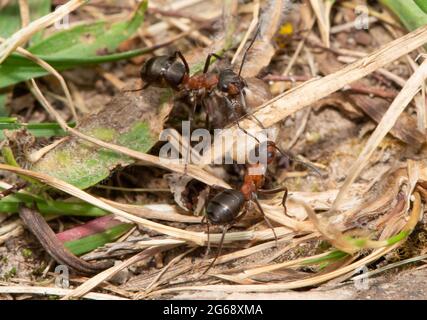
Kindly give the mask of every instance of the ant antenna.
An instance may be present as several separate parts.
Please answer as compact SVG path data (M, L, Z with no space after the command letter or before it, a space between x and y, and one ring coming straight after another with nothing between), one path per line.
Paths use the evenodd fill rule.
M261 23L259 23L256 31L254 36L244 54L242 60L239 71L238 75L240 76L243 68L244 63L246 59L247 54L250 49L254 43L255 41L255 40L259 34L260 30Z
M313 171L320 177L322 177L322 175L320 171L314 166L311 164L298 159L294 156L289 153L290 152L285 152L279 148L276 144L273 144L274 148L280 152L283 156L287 157L293 161L300 164Z

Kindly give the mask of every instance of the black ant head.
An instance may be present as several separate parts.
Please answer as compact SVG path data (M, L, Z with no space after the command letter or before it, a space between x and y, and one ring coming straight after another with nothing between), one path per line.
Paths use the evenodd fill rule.
M219 76L217 88L222 92L229 95L238 95L242 91L245 86L245 83L242 77L241 77L237 74L231 69L225 69L220 71Z
M259 33L260 26L259 24L254 36L249 45L246 49L242 58L242 60L238 74L231 69L226 69L221 71L219 75L218 84L217 86L220 91L229 95L237 95L241 93L246 84L244 80L241 76L242 71L248 52L252 46Z
M276 158L276 152L278 149L274 141L268 140L262 142L255 147L256 153L258 154L261 152L266 152L266 156L267 164L271 164Z
M187 73L186 67L183 62L179 61L175 55L171 56L161 56L153 57L146 61L142 67L140 73L141 79L145 82L147 86L150 85L157 87L171 87L176 90L182 82Z

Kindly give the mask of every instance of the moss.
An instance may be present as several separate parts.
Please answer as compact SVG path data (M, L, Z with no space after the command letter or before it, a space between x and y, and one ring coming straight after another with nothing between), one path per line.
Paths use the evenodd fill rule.
M21 250L21 253L24 258L27 259L31 258L33 254L32 250L25 248Z
M16 267L12 267L9 271L5 272L2 278L4 281L8 281L10 279L15 277L17 273L17 271Z

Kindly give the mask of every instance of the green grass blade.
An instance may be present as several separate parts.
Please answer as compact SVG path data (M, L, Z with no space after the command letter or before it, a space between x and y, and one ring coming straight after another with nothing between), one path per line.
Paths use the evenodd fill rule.
M30 78L36 78L47 75L47 71L35 63L23 57L18 54L14 53L7 58L0 67L0 89L19 83ZM125 52L99 56L80 56L64 58L53 56L38 56L40 58L48 63L57 70L61 71L76 67L88 65L94 65L102 63L118 61L127 59L144 54L150 51L152 48L142 48Z
M426 13L427 13L427 1L425 0L415 0L416 3L420 8L422 10Z
M384 5L396 15L407 29L411 31L416 29L427 24L427 14L412 0L379 0Z
M147 8L147 1L141 3L139 8L135 12L134 16L128 21L114 23L110 25L107 21L99 21L94 23L81 25L76 26L70 29L58 32L47 38L41 42L27 49L34 54L44 56L53 56L61 58L75 58L81 56L97 56L115 52L120 43L126 40L134 34L144 20L144 15Z
M0 141L6 138L4 135L3 130L7 129L8 130L16 130L25 128L32 134L36 137L45 137L60 136L64 136L68 134L56 123L34 123L22 124L15 122L3 122L0 118ZM69 127L73 127L76 125L72 122ZM8 119L13 119L12 117ZM8 118L3 118L6 119Z
M131 224L124 223L113 227L103 232L99 233L76 240L72 241L65 242L64 246L70 250L73 254L78 255L82 255L108 243L113 241L130 230L134 226Z
M140 5L131 19L127 21L110 24L105 21L101 21L90 24L80 25L67 30L60 31L30 47L28 50L50 64L59 71L79 66L120 60L143 54L148 49L140 49L122 53L116 53L118 46L124 41L131 37L138 29L144 20L145 12L147 8L147 1L143 1ZM45 70L33 62L26 59L18 54L14 53L5 60L0 66L0 89L29 79L43 76L47 74Z
M302 264L307 265L318 264L323 263L327 261L334 261L339 260L347 256L348 256L348 254L344 252L339 250L334 250L336 251L331 251L330 254L327 255L323 257L310 259L305 260Z
M71 202L55 201L52 200L48 201L42 199L36 196L20 193L16 193L16 194L8 196L0 200L0 214L5 213L18 213L19 205L23 203L30 205L34 203L42 215L48 215L80 216L85 217L100 217L109 214L103 210L86 203L81 202L75 203Z

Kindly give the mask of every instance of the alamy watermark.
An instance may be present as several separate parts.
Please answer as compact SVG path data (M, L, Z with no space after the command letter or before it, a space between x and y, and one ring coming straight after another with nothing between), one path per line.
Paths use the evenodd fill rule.
M354 278L354 285L357 290L361 290L366 291L364 290L369 290L370 286L370 280L368 276L366 276L366 273L368 273L368 268L364 265L355 270L354 273L362 273Z
M64 29L69 29L70 27L70 18L68 13L67 15L66 15L60 19L56 21L55 21L54 25L55 29L61 30ZM59 7L56 7L55 11L59 9L62 6L57 6Z
M69 288L70 284L69 279L69 270L68 266L64 265L57 265L54 271L56 275L55 280L55 286L61 288L65 289Z
M369 13L369 9L368 7L363 5L358 5L360 6L355 7L354 11L356 16L356 18L354 21L354 26L356 30L365 30L369 29L370 20Z

